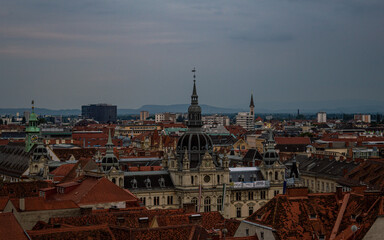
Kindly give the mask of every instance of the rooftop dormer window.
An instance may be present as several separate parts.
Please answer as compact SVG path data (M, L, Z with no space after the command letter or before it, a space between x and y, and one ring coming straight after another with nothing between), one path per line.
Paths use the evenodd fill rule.
M317 215L315 214L310 214L309 217L311 219L317 219Z

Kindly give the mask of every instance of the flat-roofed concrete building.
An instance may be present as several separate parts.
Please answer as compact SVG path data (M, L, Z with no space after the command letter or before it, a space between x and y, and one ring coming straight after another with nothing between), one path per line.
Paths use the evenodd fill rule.
M317 122L319 123L323 123L327 122L327 116L326 112L318 112L317 115Z
M112 123L116 122L117 118L117 106L113 105L105 104L91 104L89 105L83 105L82 108L82 116L86 118L91 118L101 123Z

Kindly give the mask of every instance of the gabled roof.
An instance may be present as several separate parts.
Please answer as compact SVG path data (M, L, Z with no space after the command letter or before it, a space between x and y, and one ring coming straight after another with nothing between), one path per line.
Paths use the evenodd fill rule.
M26 197L28 198L24 198L25 204L25 210L22 211L36 211L49 210L68 209L75 208L79 208L79 207L76 203L71 200L63 200L59 201L55 200L47 200L41 197ZM15 208L19 211L20 211L20 199L13 199L9 200L11 201Z
M0 213L0 238L2 239L23 240L28 240L28 238L24 232L24 231L13 214L14 213Z
M380 205L383 199L377 194L370 194L364 195L353 193L334 193L308 194L308 190L301 188L296 189L288 189L288 195L277 195L265 205L245 220L246 221L270 227L275 230L280 239L313 239L313 234L320 235L324 235L325 239L329 239L332 233L336 238L340 240L343 236L347 239L349 229L353 224L357 224L353 216L357 217L360 216L364 224L360 225L361 231L356 234L360 240L364 234L372 225L379 213Z
M128 201L137 201L137 199L123 189L119 187L115 184L105 178L99 178L87 177L82 181L72 190L67 193L56 193L48 197L51 199L58 200L72 200L80 205L94 204L101 203L115 202Z

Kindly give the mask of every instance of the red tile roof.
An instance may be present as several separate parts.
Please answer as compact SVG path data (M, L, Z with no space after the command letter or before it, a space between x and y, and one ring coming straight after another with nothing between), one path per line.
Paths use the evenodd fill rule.
M63 177L67 175L72 169L75 165L76 164L66 164L62 165L57 168L51 172L49 173L55 176L61 176Z
M311 144L310 138L306 137L275 137L275 140L276 144L284 145L293 144L297 145L298 144L307 145Z
M59 240L74 239L91 239L114 240L115 238L113 234L107 225L101 225L97 226L93 226L71 227L65 227L45 229L41 230L26 231L33 240L38 239L42 239L46 240L51 239Z
M0 239L24 240L28 240L28 239L22 228L18 222L13 214L14 213L0 213Z
M74 201L70 200L45 200L44 198L40 197L26 197L28 198L24 198L25 204L25 210L23 211L34 211L49 210L68 209L75 208L79 208L79 207ZM12 204L15 206L18 211L20 211L20 199L11 199Z
M285 195L278 195L245 220L271 227L275 230L280 239L312 239L314 233L325 235L325 239L329 239L332 232L337 239L346 234L352 225L356 223L351 216L362 216L362 220L365 226L361 226L361 231L356 239L361 239L371 226L378 215L380 207L382 203L382 197L375 193L362 195L353 193L342 194L340 190L340 196L336 193L310 194L306 194L302 191L298 193L292 191Z
M79 185L69 192L64 194L58 193L54 194L49 197L50 199L61 200L72 200L80 205L92 204L113 202L130 201L137 201L137 199L123 189L119 187L105 178L98 178L88 177L81 181Z
M0 197L0 211L1 213L4 209L7 203L8 203L9 197Z

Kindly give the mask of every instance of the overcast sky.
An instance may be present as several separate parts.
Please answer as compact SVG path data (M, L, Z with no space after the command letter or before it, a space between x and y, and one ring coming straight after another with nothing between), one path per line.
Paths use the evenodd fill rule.
M250 94L254 93L255 105L266 108L270 102L280 103L356 99L384 102L384 0L192 0L186 1L156 0L78 0L74 1L30 0L0 0L0 107L29 107L31 99L35 99L36 106L56 109L77 108L84 104L105 102L116 105L120 108L136 108L146 104L172 104L189 102L193 84L191 69L197 67L197 85L200 103L223 107L248 107Z

